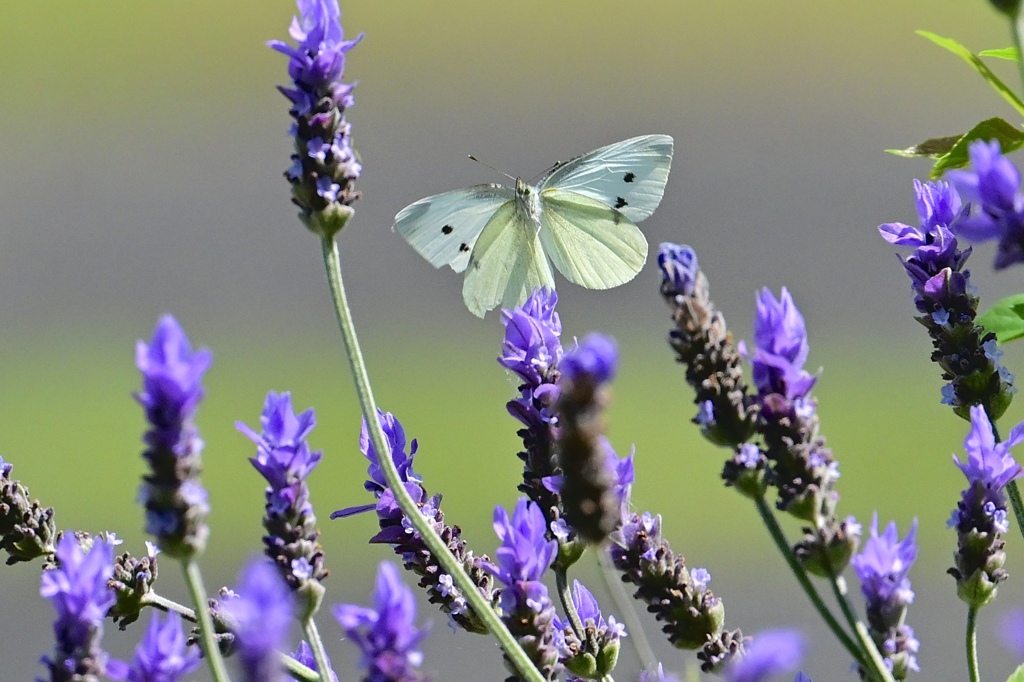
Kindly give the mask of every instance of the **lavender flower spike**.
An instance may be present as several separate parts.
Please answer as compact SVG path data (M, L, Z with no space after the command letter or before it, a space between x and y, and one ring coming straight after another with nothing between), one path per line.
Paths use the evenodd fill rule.
M390 563L382 562L378 570L373 609L347 604L333 606L333 614L347 635L362 651L361 666L367 670L365 682L417 682L426 679L419 669L424 658L418 647L427 630L415 628L416 609L414 595L400 580L397 569Z
M266 559L256 558L249 562L240 575L236 598L225 600L222 604L226 616L231 620L244 682L281 682L286 679L279 657L294 617L294 606L291 592L273 564Z
M115 680L126 680L130 682L177 682L200 666L199 647L187 648L181 617L177 613L171 612L163 619L158 611L154 611L145 635L136 649L134 658L130 666L126 664L116 672L108 670L108 676Z
M852 558L851 563L861 582L861 590L866 602L866 614L871 636L896 680L905 680L909 672L919 670L916 657L920 645L912 628L904 623L907 609L914 599L908 574L917 556L916 536L917 522L916 518L905 538L899 541L895 522L890 522L882 536L878 534L877 512L873 518L869 536L859 554Z
M289 393L280 394L269 392L261 417L262 433L258 434L240 422L236 427L257 444L257 453L250 461L267 481L265 514L263 524L268 533L263 538L266 554L276 565L291 589L302 595L310 612L316 611L323 593L322 581L328 573L323 564L323 552L318 540L319 534L306 479L322 458L322 452L311 450L306 438L315 425L315 415L311 408L297 416L294 412Z
M615 667L618 659L620 638L626 636L625 627L612 616L608 616L607 623L600 611L598 603L590 591L578 581L574 581L572 592L572 602L583 625L583 632L576 633L569 622L564 622L557 615L554 620L556 631L556 642L561 654L564 665L570 672L584 679L601 679L610 674Z
M146 531L156 537L160 549L169 556L179 559L187 559L203 551L209 533L205 520L209 512L206 492L200 483L202 441L193 420L198 404L204 393L201 380L211 363L211 355L206 349L193 352L183 329L172 316L166 315L159 320L150 343L137 342L136 363L143 377L143 388L135 397L144 408L150 427L144 437L147 448L143 454L152 472L144 476L139 496L146 510Z
M353 41L344 41L337 0L296 0L300 15L294 18L289 33L298 44L294 47L282 41L270 41L267 45L289 57L288 71L294 86L278 88L292 103L290 113L295 120L292 129L296 144L291 167L285 174L292 187L292 200L300 209L299 217L310 230L328 239L341 230L353 212L350 206L360 195L352 187L362 170L351 145L351 128L344 116L345 110L353 104L352 92L354 85L342 82L346 53L362 39L362 33Z
M968 151L971 162L971 170L951 170L947 176L958 188L962 196L970 202L973 210L960 216L951 226L954 233L972 241L999 240L994 268L1001 269L1016 263L1024 262L1024 194L1020 193L1021 177L1015 165L1001 153L1000 144L996 139L991 141L977 140L970 144Z
M760 682L782 673L795 670L803 660L805 639L797 630L765 630L753 638L753 643L748 646L745 654L726 669L726 681L731 682Z
M9 554L6 563L10 565L44 556L52 555L55 551L55 543L57 531L52 507L43 507L38 500L32 500L28 488L20 481L11 477L13 464L6 462L0 456L0 547Z
M1024 440L1024 422L1013 428L1005 442L996 443L991 423L983 407L974 405L971 409L972 427L964 442L967 458L965 462L953 459L967 479L967 486L948 524L958 532L958 549L954 556L956 565L948 571L957 581L958 597L975 608L982 606L994 598L998 584L1008 577L1003 567L1006 559L1002 537L1009 528L1008 506L1004 488L1009 482L1021 476L1024 471L1010 453L1010 449Z
M113 572L113 546L98 538L92 539L92 544L88 551L84 550L73 532L65 532L58 543L56 550L57 567L43 572L40 594L51 600L58 616L53 626L56 642L54 656L41 658L50 673L49 682L97 682L107 671L107 655L100 647L102 624L108 610L115 603L115 594L108 584Z

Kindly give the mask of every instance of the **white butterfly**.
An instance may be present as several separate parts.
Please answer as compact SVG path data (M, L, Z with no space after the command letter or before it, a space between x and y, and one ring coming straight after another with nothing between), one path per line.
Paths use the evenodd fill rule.
M651 215L661 202L668 176L673 152L673 139L666 135L646 135L614 143L555 166L534 187L517 178L515 188L494 184L480 185L427 197L408 206L396 215L394 227L412 247L436 267L448 264L457 272L466 271L462 293L469 311L480 317L501 303L507 309L523 303L535 287L555 287L550 262L570 281L591 289L607 289L626 283L638 273L646 261L648 242L635 224Z

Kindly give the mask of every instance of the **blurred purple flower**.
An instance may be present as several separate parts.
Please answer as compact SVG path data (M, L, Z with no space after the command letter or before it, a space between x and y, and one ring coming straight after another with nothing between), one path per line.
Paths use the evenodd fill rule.
M236 598L224 601L223 608L236 625L234 631L238 655L245 682L277 682L284 679L284 671L279 657L294 618L295 610L291 592L278 571L272 563L262 558L255 558L247 564L240 575Z
M740 658L727 668L725 676L728 682L760 682L773 676L792 671L798 667L803 660L805 644L804 636L796 630L781 629L764 631L754 637L752 644L747 646L745 655Z
M135 651L134 658L130 665L122 664L122 668L115 673L109 670L107 674L112 679L133 682L177 682L200 666L200 654L198 646L188 647L180 615L172 611L162 618L159 611L154 611L147 630Z

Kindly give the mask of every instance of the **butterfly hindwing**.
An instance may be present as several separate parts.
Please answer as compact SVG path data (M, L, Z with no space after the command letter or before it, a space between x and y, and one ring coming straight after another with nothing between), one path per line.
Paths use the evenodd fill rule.
M559 271L571 282L592 289L608 289L632 280L645 264L648 248L646 238L635 224L621 212L599 201L584 195L558 189L548 189L541 193L542 212L541 216L543 228L539 235L545 252Z
M515 193L511 188L495 184L484 184L427 197L406 207L395 218L394 228L408 241L411 246L435 267L449 265L457 272L464 271L469 261L471 251L484 228L502 205L508 203L514 207Z
M638 222L650 216L662 201L673 153L673 139L666 135L645 135L632 138L600 148L557 166L544 177L539 185L541 190L553 188L575 192L591 198L615 208L632 221Z
M534 289L543 286L554 288L553 276L535 227L518 212L514 202L500 206L477 239L465 276L463 291L464 301L470 311L479 317L500 304L508 308L521 304Z

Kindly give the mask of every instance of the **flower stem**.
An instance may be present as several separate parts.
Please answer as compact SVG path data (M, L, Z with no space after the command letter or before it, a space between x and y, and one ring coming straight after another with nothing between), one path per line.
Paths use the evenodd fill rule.
M230 682L221 653L216 641L214 627L208 606L208 600L198 564L192 559L183 561L183 570L186 585L195 608L195 612L198 617L199 626L203 652L215 682Z
M289 656L281 654L282 665L287 669L289 675L294 678L306 682L321 682L322 678L316 672Z
M323 682L331 682L330 673L330 665L328 661L325 649L314 618L311 615L303 619L302 626L308 642L312 650L319 674L317 678Z
M657 659L644 632L643 626L634 607L635 602L630 598L607 552L599 548L595 553L600 566L602 576L619 612L627 625L628 638L635 650L642 669L652 671L657 669L658 663Z
M555 574L557 591L564 610L572 628L577 637L583 638L583 624L579 616L569 590L566 570L563 568L555 567L553 570Z
M322 238L321 243L327 278L355 387L373 446L376 452L387 483L400 507L421 537L428 549L454 581L473 610L494 636L505 653L524 679L529 682L544 682L544 677L534 665L491 606L480 593L478 588L419 509L401 481L378 417L375 403L344 288L341 272L339 250L333 238Z
M846 596L846 592L841 583L842 578L835 574L829 561L828 570L832 575L830 580L835 598L847 622L854 632L862 650L874 665L874 671L882 673L882 679L886 682L892 682L892 678L878 649L863 623L857 620Z
M141 597L141 604L151 606L165 612L176 612L184 619L194 623L197 622L195 611L179 603L161 596L154 591L150 591Z
M1011 27L1014 45L1018 50L1018 66L1020 70L1022 81L1022 85L1024 85L1024 45L1021 44L1024 40L1024 13L1018 9L1017 13L1011 18Z
M977 607L970 606L968 611L966 631L966 652L969 677L970 682L979 682L980 678L977 651Z

